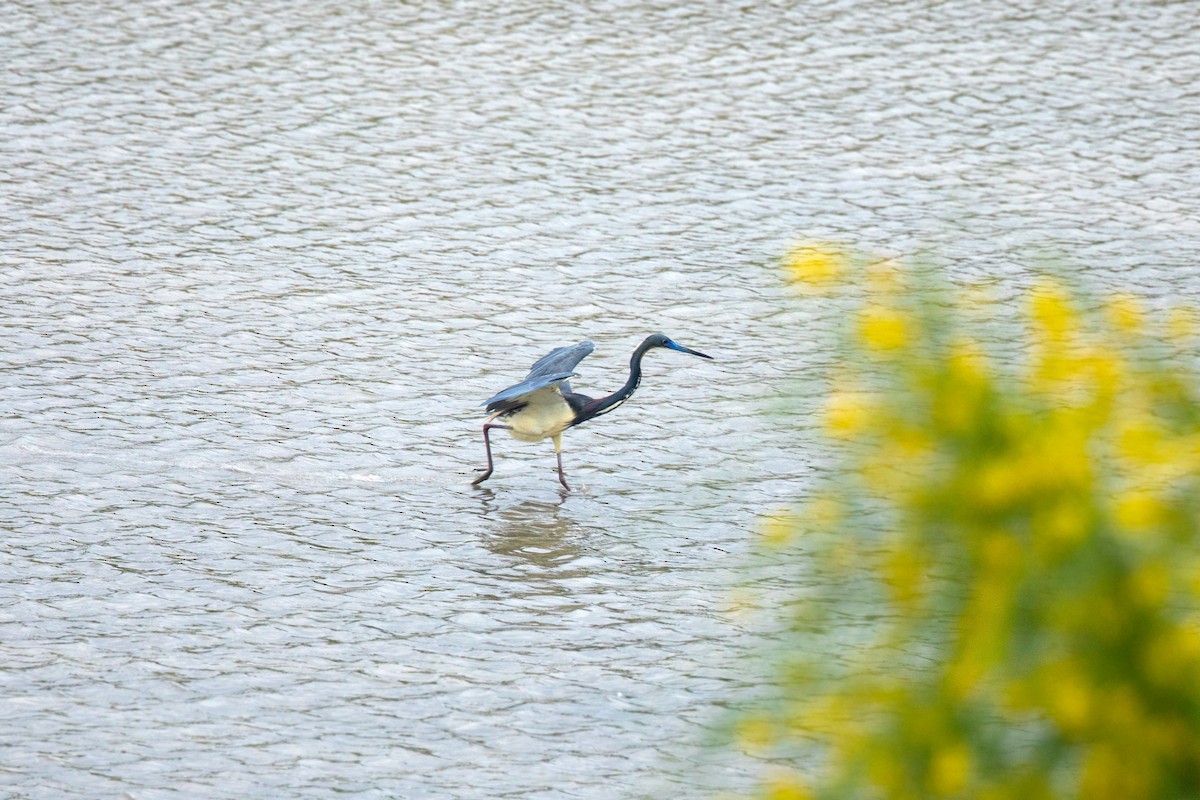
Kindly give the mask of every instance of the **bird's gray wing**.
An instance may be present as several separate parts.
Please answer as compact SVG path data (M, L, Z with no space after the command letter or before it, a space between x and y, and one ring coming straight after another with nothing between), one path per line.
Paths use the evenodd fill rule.
M594 350L594 344L590 341L585 341L576 344L557 348L535 362L526 377L527 381L539 376L551 374L572 373L577 365Z
M531 377L498 393L484 402L489 412L522 405L520 398L531 393L555 384L563 383L576 373L570 372L560 372Z
M557 348L535 362L524 380L500 392L483 403L491 411L519 405L518 398L542 388L564 382L575 375L574 369L580 361L594 351L594 344L589 340L572 345ZM568 383L566 391L571 391Z

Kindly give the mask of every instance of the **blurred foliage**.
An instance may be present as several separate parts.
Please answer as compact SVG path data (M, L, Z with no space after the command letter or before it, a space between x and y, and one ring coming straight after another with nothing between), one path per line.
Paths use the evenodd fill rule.
M765 526L763 548L808 573L805 592L785 604L786 645L777 657L774 693L757 711L745 711L735 729L736 744L774 764L759 798L1200 798L1200 411L1191 316L1181 309L1149 315L1134 295L1095 297L1048 273L1022 294L988 305L976 292L940 285L931 271L864 259L825 243L798 244L784 259L785 270L805 302L838 302L847 308L843 350L833 374L822 424L845 462L803 507L778 515Z

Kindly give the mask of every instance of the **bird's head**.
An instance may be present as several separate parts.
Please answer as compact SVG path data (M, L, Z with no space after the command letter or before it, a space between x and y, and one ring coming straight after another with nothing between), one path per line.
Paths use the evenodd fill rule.
M643 343L642 347L646 350L657 347L660 347L685 353L711 360L713 358L705 354L680 345L662 333L657 333L648 337Z

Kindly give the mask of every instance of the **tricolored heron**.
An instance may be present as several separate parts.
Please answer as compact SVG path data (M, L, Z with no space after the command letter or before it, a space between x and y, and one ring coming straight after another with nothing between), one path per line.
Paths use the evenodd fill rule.
M636 349L631 356L629 377L623 387L611 395L595 399L572 391L568 380L578 374L573 371L581 360L593 352L595 346L589 341L558 348L536 361L523 381L504 390L485 401L487 411L493 412L482 427L488 464L482 474L472 482L476 486L489 478L493 471L489 432L493 429L506 429L518 440L535 442L550 437L555 447L559 480L563 487L569 489L562 467L562 434L566 429L614 410L634 393L642 377L641 363L644 355L653 348L666 348L708 359L712 357L678 344L662 333L649 335Z

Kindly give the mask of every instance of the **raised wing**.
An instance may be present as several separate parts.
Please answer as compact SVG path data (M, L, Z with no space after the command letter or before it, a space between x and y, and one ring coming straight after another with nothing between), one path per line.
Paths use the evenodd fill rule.
M534 363L526 377L527 381L539 376L549 374L572 373L581 360L594 351L594 345L590 340L573 345L557 348Z
M564 383L576 374L573 370L583 358L593 352L595 346L590 340L573 345L557 348L535 362L524 380L496 394L485 402L488 411L502 410L522 405L519 398L545 387ZM568 383L566 391L570 391Z

